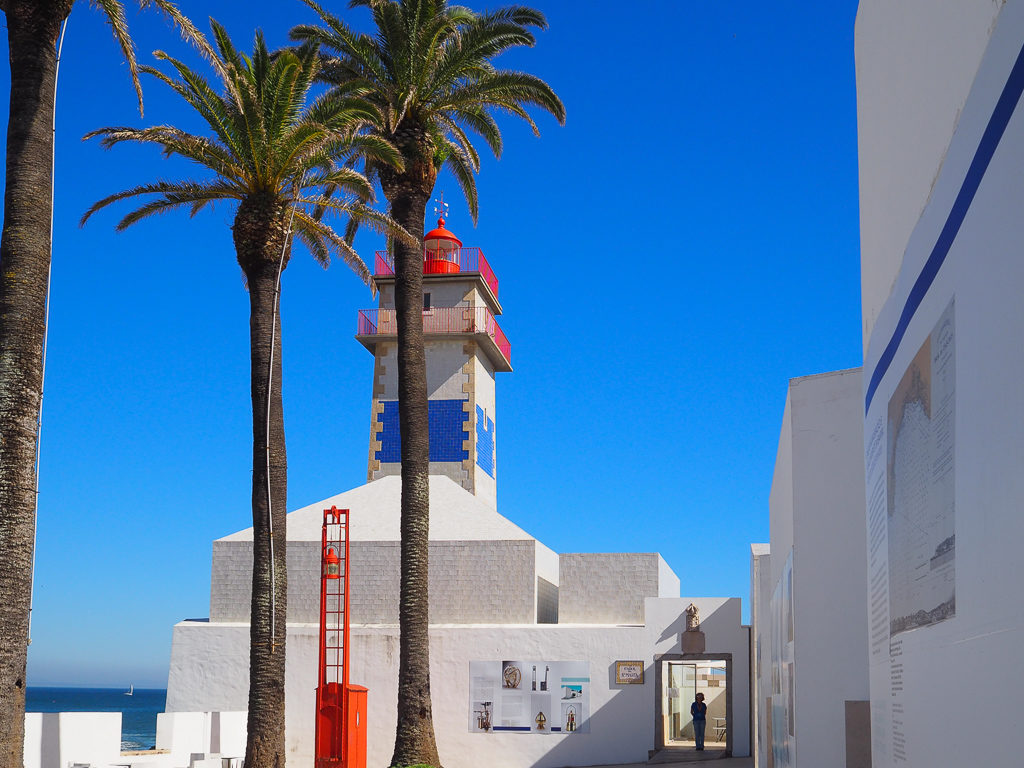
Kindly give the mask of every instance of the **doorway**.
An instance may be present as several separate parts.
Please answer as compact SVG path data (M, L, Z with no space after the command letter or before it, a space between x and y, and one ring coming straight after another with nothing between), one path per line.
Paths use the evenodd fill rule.
M689 752L711 759L731 752L730 718L732 709L731 682L731 654L666 654L655 659L658 698L656 732L656 752L664 751L674 754ZM696 752L695 734L690 708L698 693L703 694L707 710L703 752Z

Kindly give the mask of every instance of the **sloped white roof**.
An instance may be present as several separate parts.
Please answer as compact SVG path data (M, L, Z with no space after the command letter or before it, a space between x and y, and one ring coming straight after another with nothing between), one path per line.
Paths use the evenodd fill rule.
M350 510L350 541L400 541L400 506L401 476L387 476L291 512L287 515L287 537L289 541L320 541L323 522L323 510L333 507ZM446 476L432 474L429 479L430 497L430 539L434 541L503 540L534 540L529 534ZM252 541L253 531L251 527L219 539L219 541Z

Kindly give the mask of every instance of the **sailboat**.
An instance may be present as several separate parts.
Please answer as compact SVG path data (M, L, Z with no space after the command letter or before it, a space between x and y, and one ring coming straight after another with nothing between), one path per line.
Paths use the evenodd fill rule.
M130 686L129 691L125 692L125 694L124 695L128 696L132 696L133 694L133 684L130 684Z

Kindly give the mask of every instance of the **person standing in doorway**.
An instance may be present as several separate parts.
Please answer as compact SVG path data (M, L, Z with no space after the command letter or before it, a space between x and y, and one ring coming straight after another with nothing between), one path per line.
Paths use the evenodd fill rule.
M691 713L694 730L696 746L696 750L700 751L704 751L704 740L706 721L707 706L704 702L704 693L696 693L695 700L691 705Z

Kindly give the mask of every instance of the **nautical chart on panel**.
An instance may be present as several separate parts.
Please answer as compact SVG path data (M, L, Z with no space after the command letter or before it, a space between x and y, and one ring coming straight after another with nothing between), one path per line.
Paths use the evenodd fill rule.
M955 356L954 305L951 301L907 368L888 401L887 504L890 635L933 624L955 615L955 522L954 476Z

